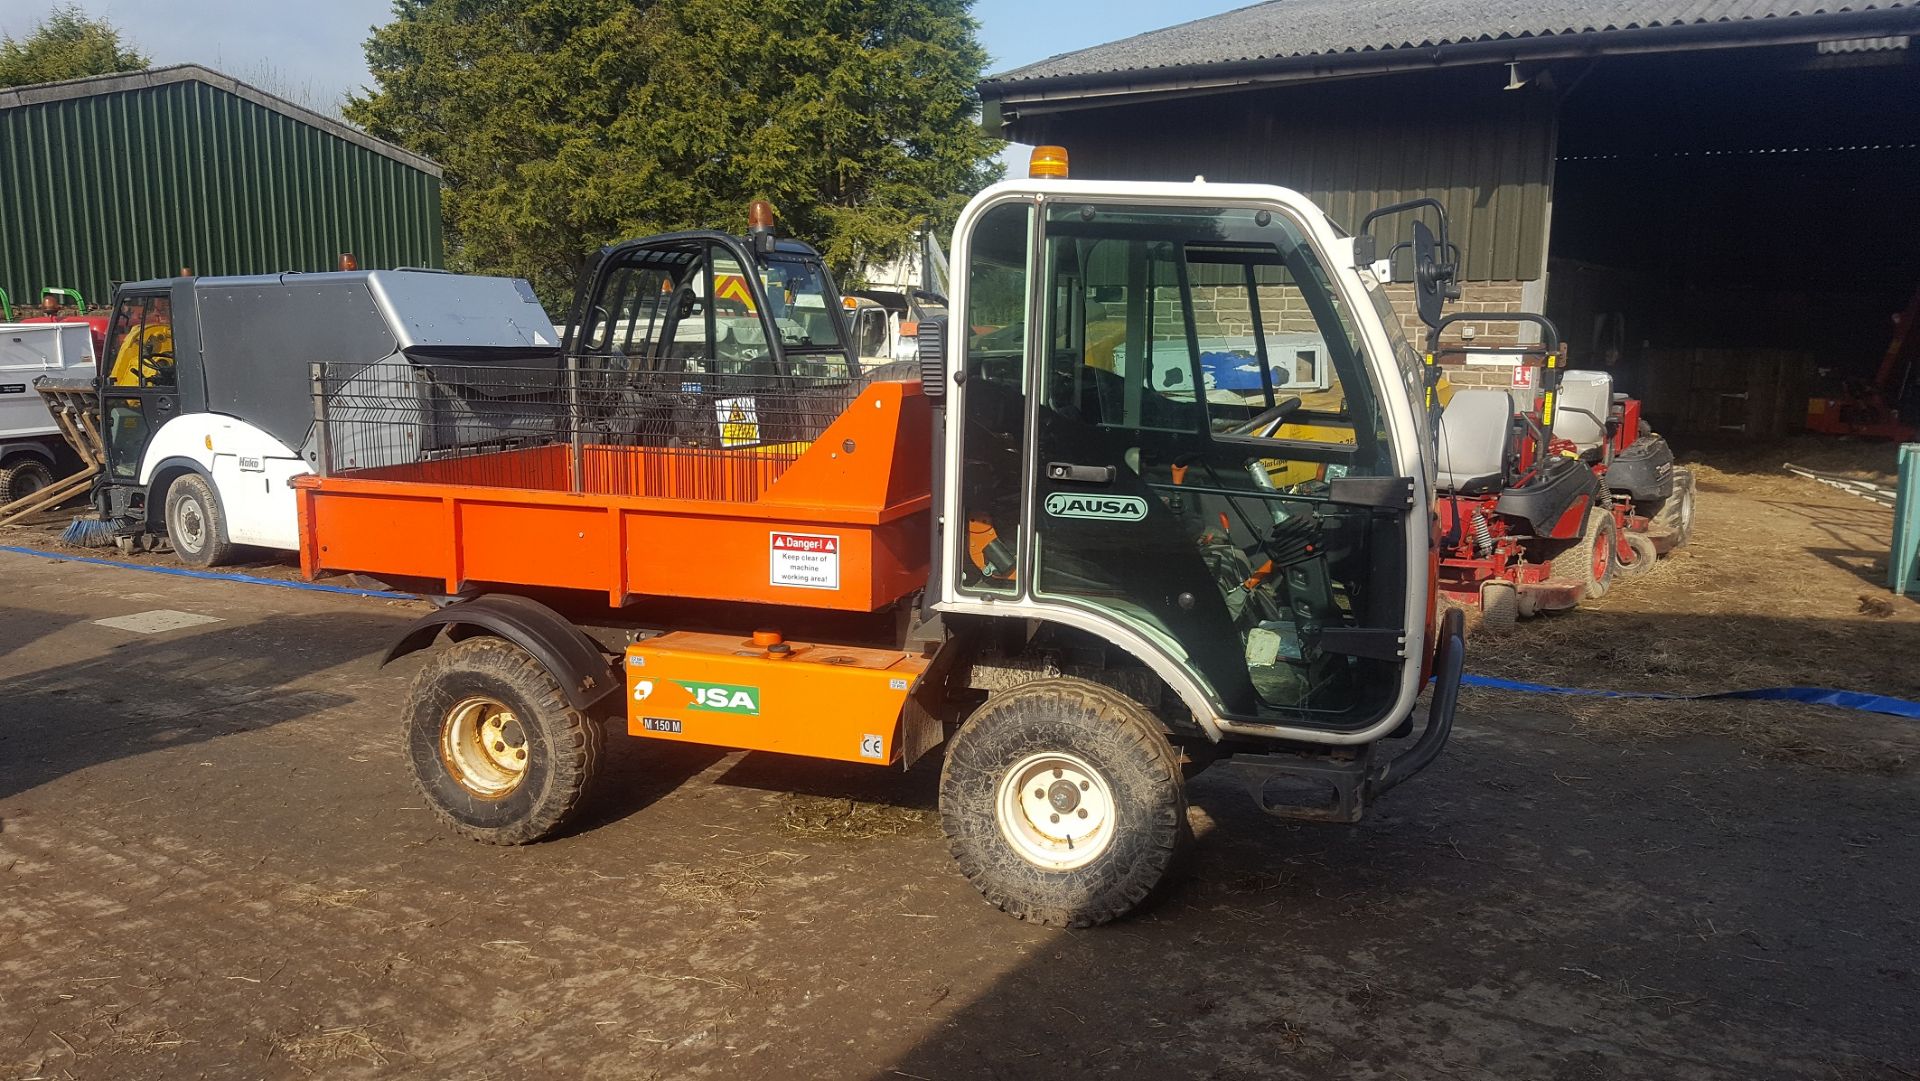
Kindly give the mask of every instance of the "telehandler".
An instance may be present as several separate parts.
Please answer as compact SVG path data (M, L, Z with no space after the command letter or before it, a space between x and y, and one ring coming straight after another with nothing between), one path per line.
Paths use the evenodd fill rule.
M403 710L409 761L428 803L455 831L495 845L539 841L566 827L599 769L605 720L622 717L628 735L905 768L944 743L940 814L957 865L989 901L1022 920L1082 927L1118 918L1148 898L1189 843L1186 775L1229 755L1268 812L1346 823L1436 758L1451 731L1464 651L1459 613L1435 621L1434 446L1421 358L1403 339L1364 250L1299 193L1267 185L1073 181L1061 151L1042 148L1031 178L994 185L969 202L953 235L952 321L921 322L917 370L858 368L831 279L812 248L774 238L769 210L757 205L749 233L683 232L608 247L582 284L559 359L527 374L436 361L371 381L356 367L313 366L317 473L297 479L303 567L420 580L443 600L390 650L388 660L448 642L422 665ZM513 415L519 437L420 452L403 438L383 463L366 432L419 425L421 399ZM1260 379L1250 391L1209 392L1200 360L1203 312L1227 301L1251 307ZM1332 386L1309 407L1275 387L1265 338L1284 332L1293 349L1309 333ZM716 305L715 275L742 275L751 303ZM331 449L334 436L359 432L352 468ZM1422 295L1422 316L1439 319L1438 292ZM1413 714L1431 681L1423 725Z

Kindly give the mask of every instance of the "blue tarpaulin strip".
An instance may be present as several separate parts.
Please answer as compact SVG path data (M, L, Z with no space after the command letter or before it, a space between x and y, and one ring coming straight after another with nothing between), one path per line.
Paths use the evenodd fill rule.
M1745 700L1799 702L1920 720L1920 702L1860 692L1812 687L1783 687L1724 691L1690 695L1643 691L1619 691L1566 687L1468 674L1462 677L1463 685L1490 689L1553 695L1638 699L1699 701L1710 700Z
M0 545L0 552L36 556L61 561L104 566L196 579L235 582L243 584L262 585L324 593L372 598L410 600L418 599L417 595L403 592L357 588L302 581L269 578L235 573L216 573L169 566L131 563L10 545Z

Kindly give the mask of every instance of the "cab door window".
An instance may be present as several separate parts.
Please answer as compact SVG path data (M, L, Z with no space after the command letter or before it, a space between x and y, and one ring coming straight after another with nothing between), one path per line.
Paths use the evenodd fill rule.
M1046 364L1036 419L1030 585L1035 598L1099 611L1184 657L1204 678L1228 715L1332 727L1362 727L1389 707L1399 685L1398 663L1340 653L1334 629L1401 627L1405 591L1403 514L1335 501L1331 485L1350 475L1387 475L1392 463L1360 342L1315 254L1299 230L1280 215L1254 210L1062 205L1046 220Z
M955 321L953 333L966 336L965 368L959 391L964 395L964 420L961 436L960 500L965 530L958 585L965 591L1009 594L1017 591L1016 559L1023 513L1023 435L1026 430L1025 351L1028 310L1029 254L1033 209L1027 204L1003 204L987 210L973 228L967 265L967 300L963 319Z
M176 385L170 299L167 295L122 298L114 317L114 341L107 353L112 358L107 384L117 387L171 387Z

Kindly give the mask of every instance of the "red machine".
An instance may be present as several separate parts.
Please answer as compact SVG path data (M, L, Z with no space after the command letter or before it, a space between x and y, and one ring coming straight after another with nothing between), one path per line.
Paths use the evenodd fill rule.
M57 287L47 287L42 290L39 314L19 318L20 323L84 322L88 324L96 357L105 357L105 345L109 324L109 313L103 309L89 310L84 299L77 290ZM7 321L13 321L9 310ZM4 294L0 292L0 299L4 299Z
M1604 596L1615 583L1648 571L1660 555L1688 541L1693 525L1694 490L1690 472L1675 468L1671 448L1641 419L1641 402L1614 391L1609 373L1564 370L1564 350L1536 346L1474 351L1510 355L1536 370L1539 391L1533 408L1519 412L1505 389L1475 388L1455 390L1439 420L1439 466L1436 505L1441 542L1439 589L1455 601L1479 604L1488 621L1502 624L1542 610L1570 609L1586 598ZM1436 327L1426 363L1466 353L1465 346L1439 347L1440 330L1462 320L1534 322L1543 329L1543 341L1558 342L1557 330L1543 316L1508 313L1458 313Z
M1916 292L1900 318L1891 341L1872 384L1864 387L1849 381L1840 395L1810 398L1804 427L1810 432L1908 442L1920 437L1920 428L1901 415L1900 406L1912 383L1916 354L1920 354L1920 336L1911 331L1920 314L1920 288Z

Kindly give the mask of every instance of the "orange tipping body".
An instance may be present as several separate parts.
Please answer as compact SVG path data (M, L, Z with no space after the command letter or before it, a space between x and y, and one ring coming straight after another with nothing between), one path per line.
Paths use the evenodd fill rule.
M685 597L859 611L878 611L925 584L930 546L931 415L918 383L899 381L870 384L813 440L732 449L594 444L582 448L577 486L571 446L556 444L296 478L303 572L311 577L325 570L438 580L451 595L473 585L603 591L615 608L638 596Z
M630 735L880 765L899 761L900 712L928 660L902 651L789 642L764 647L745 637L675 631L631 644L626 651L628 729Z

